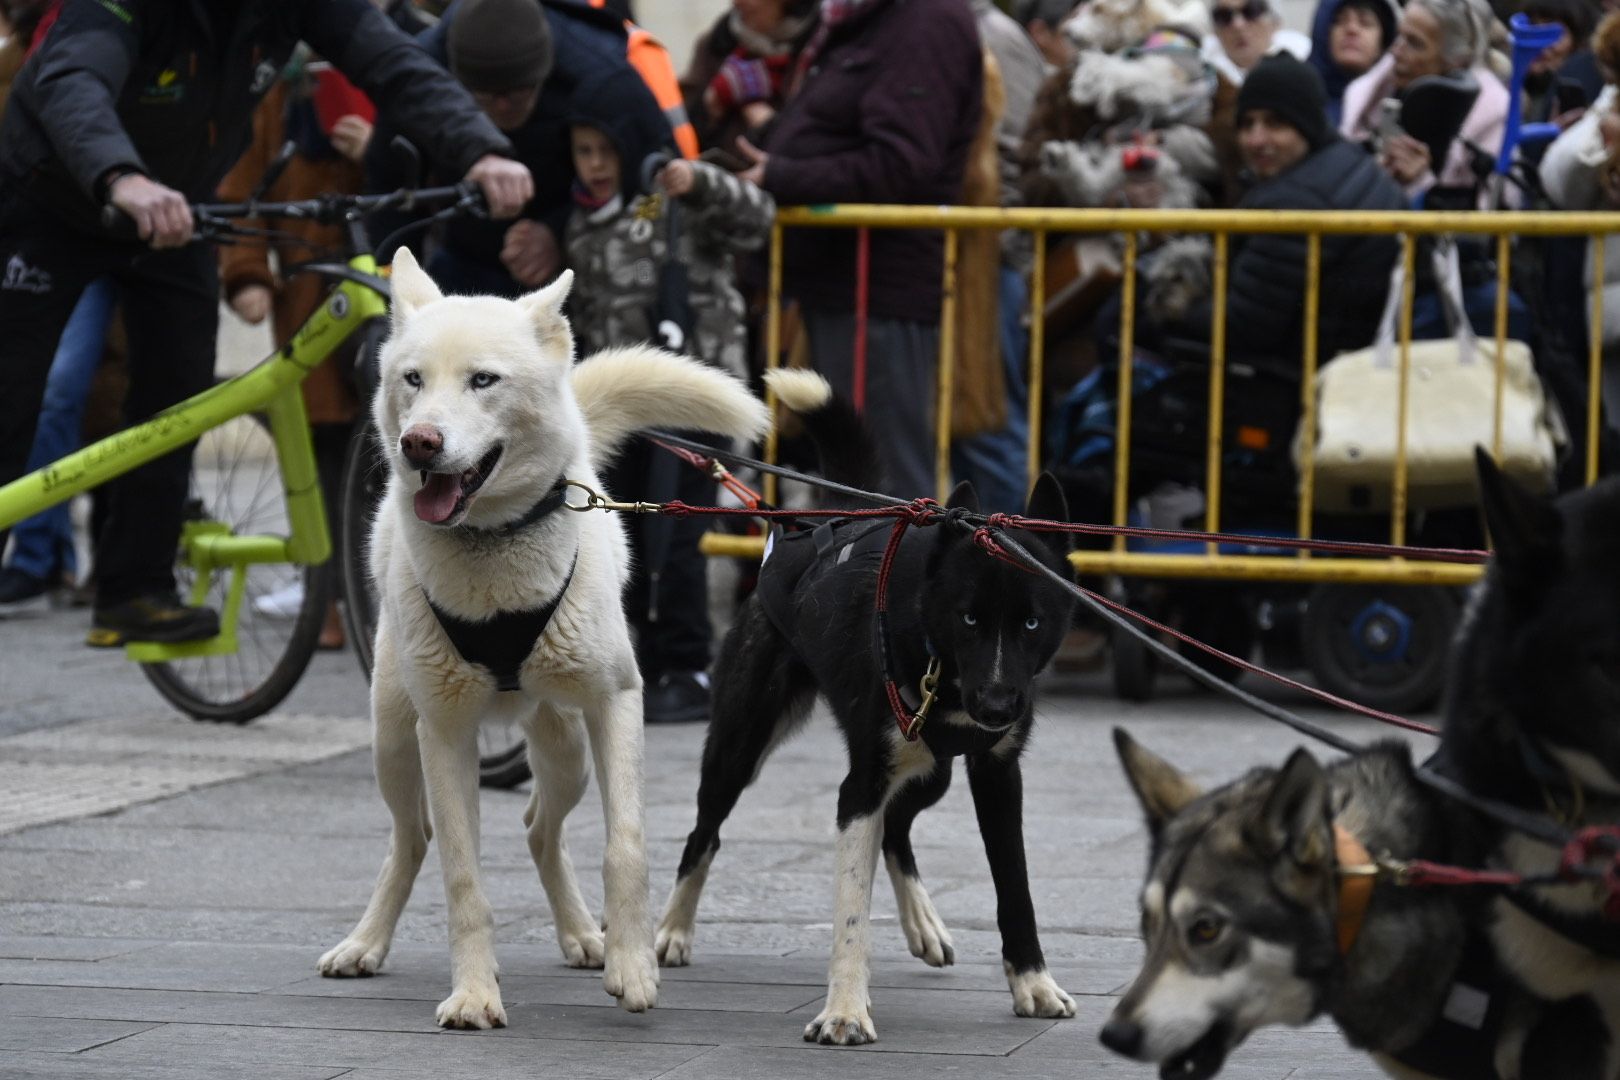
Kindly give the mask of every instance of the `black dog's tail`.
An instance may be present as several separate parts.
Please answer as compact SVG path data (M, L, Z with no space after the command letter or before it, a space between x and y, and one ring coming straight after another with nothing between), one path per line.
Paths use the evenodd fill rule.
M871 432L850 401L835 392L821 375L808 370L780 368L766 373L765 381L785 408L799 417L817 450L823 474L832 481L873 491L885 490L878 449Z

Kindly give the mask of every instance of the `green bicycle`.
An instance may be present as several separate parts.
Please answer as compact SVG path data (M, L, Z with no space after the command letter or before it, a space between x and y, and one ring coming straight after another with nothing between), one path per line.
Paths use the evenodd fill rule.
M192 605L215 605L221 612L221 632L213 639L179 644L130 642L125 649L167 701L195 719L245 724L284 700L309 665L331 594L330 576L321 569L334 550L317 477L310 430L299 384L313 368L361 342L379 340L389 311L389 284L380 272L362 221L380 209L436 209L427 222L478 211L484 205L477 187L464 185L360 196L336 195L301 201L194 205L198 239L225 242L275 234L235 223L245 219L304 219L343 226L346 258L305 262L287 271L319 274L335 283L327 298L287 343L253 368L131 427L0 488L1 529L194 441L193 487L177 560L177 576ZM271 595L302 595L295 614L272 612ZM369 593L344 606L371 612ZM369 524L369 516L349 529L356 538Z

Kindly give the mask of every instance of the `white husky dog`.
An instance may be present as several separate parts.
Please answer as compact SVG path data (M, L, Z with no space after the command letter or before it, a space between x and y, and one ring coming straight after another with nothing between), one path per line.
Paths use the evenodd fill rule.
M506 1023L493 947L493 915L479 879L478 728L491 712L511 709L524 728L536 785L525 814L529 843L568 964L604 968L604 987L629 1012L656 1005L658 976L648 911L642 792L642 687L620 602L629 556L619 521L608 513L557 512L564 478L599 488L596 471L635 430L656 426L755 438L769 425L765 407L734 378L649 346L607 350L574 366L572 333L562 311L572 274L518 300L444 296L404 248L394 261L392 333L383 353L374 417L392 471L371 537L370 566L381 599L372 687L376 772L394 822L391 843L369 906L352 933L318 961L324 976L364 976L380 969L434 829L438 836L448 909L453 993L437 1007L437 1020L445 1027L488 1028ZM607 820L604 864L605 932L584 904L564 842L563 823L588 784L587 735ZM507 664L466 646L481 631ZM513 619L529 628L514 647Z

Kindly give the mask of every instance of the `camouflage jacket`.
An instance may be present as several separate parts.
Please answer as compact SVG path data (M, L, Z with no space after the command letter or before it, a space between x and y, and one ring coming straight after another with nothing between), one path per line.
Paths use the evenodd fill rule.
M736 283L734 255L763 247L776 209L771 196L758 187L706 162L693 162L694 186L682 199L675 258L686 265L694 324L687 351L744 379L747 374L746 309ZM570 302L574 330L583 356L602 348L655 339L654 322L660 268L669 256L664 195L641 195L625 207L617 200L594 213L576 208L565 231L567 258L576 275Z

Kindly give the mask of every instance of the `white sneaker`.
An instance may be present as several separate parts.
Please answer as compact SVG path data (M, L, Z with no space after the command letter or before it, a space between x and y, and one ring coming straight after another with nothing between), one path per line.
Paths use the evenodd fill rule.
M253 601L254 610L265 617L279 619L295 619L303 606L304 592L303 580L295 578L287 584L267 594L257 597Z

